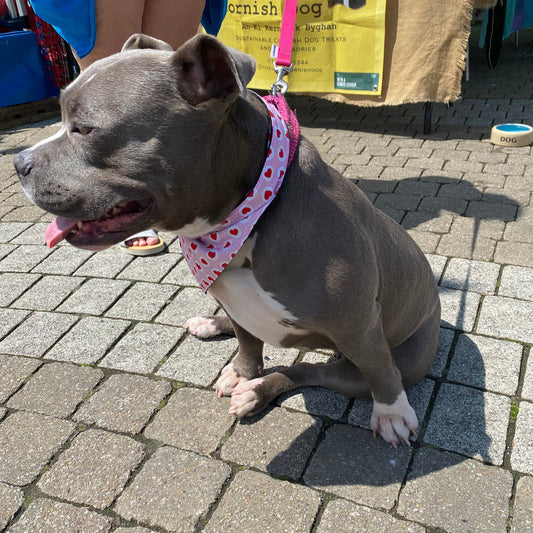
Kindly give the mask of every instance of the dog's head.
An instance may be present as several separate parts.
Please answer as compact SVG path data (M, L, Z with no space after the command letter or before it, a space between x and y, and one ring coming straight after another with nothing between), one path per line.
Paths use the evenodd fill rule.
M210 151L217 131L237 99L246 96L246 86L255 72L255 62L251 57L226 47L215 38L198 34L174 52L167 43L142 35L134 35L126 43L120 53L94 63L61 93L62 127L55 135L18 154L14 163L25 192L35 204L57 216L49 231L53 245L65 238L75 246L96 250L105 248L147 228L177 230L191 223L198 215L194 208L193 194L207 185L208 174L211 170Z

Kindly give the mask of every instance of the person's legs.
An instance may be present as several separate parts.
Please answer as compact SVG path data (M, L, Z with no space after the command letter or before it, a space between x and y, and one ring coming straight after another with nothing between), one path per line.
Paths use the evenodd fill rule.
M82 58L77 57L77 60L82 70L97 60L119 52L125 42L132 34L141 32L142 28L142 20L144 9L144 0L95 0L96 34L96 41L93 50L87 55Z
M166 42L176 49L187 40L193 37L198 31L205 4L205 0L146 0L145 3L142 21L142 33L146 34Z

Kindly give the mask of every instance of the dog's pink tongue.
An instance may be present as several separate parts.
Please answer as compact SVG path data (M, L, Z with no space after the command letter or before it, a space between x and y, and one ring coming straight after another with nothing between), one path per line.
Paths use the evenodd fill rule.
M76 227L78 221L62 217L56 217L48 226L45 232L45 238L49 248L53 247L63 240L70 231Z

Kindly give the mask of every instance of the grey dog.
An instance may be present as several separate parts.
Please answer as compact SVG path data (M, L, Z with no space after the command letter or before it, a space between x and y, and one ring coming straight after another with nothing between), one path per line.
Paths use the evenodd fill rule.
M217 384L218 395L231 396L231 412L240 417L260 412L280 393L305 385L320 385L353 397L373 396L372 429L390 443L406 442L419 424L403 388L420 380L430 369L438 346L440 307L436 284L427 260L408 233L371 204L363 193L322 160L313 145L301 135L280 189L257 222L241 248L208 290L226 311L228 318L197 318L187 325L192 331L205 336L227 330L230 323L240 344L238 354L222 372ZM57 216L49 236L52 245L64 238L76 247L98 250L114 245L132 234L151 227L177 233L180 237L197 238L223 222L254 188L267 156L272 121L264 101L246 88L256 69L253 58L226 47L214 37L198 35L173 52L167 44L139 34L130 38L121 52L89 66L61 95L62 127L56 135L15 156L15 165L26 193L34 203ZM341 355L327 364L299 364L264 375L262 352L264 342L277 346L335 349Z

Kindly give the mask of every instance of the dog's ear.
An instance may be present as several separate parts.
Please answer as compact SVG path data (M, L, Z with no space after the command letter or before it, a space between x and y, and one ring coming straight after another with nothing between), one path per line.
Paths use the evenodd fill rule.
M172 47L168 44L158 39L142 34L138 33L131 36L125 43L122 48L122 51L130 50L135 49L152 49L168 51L173 51Z
M225 46L217 39L211 36L203 34L198 34L179 48L174 55L173 61L177 71L177 78L178 88L183 98L192 105L195 106L213 99L229 102L233 101L238 95L246 93L246 86L253 76L255 69L255 62L253 58L236 50L231 49Z

